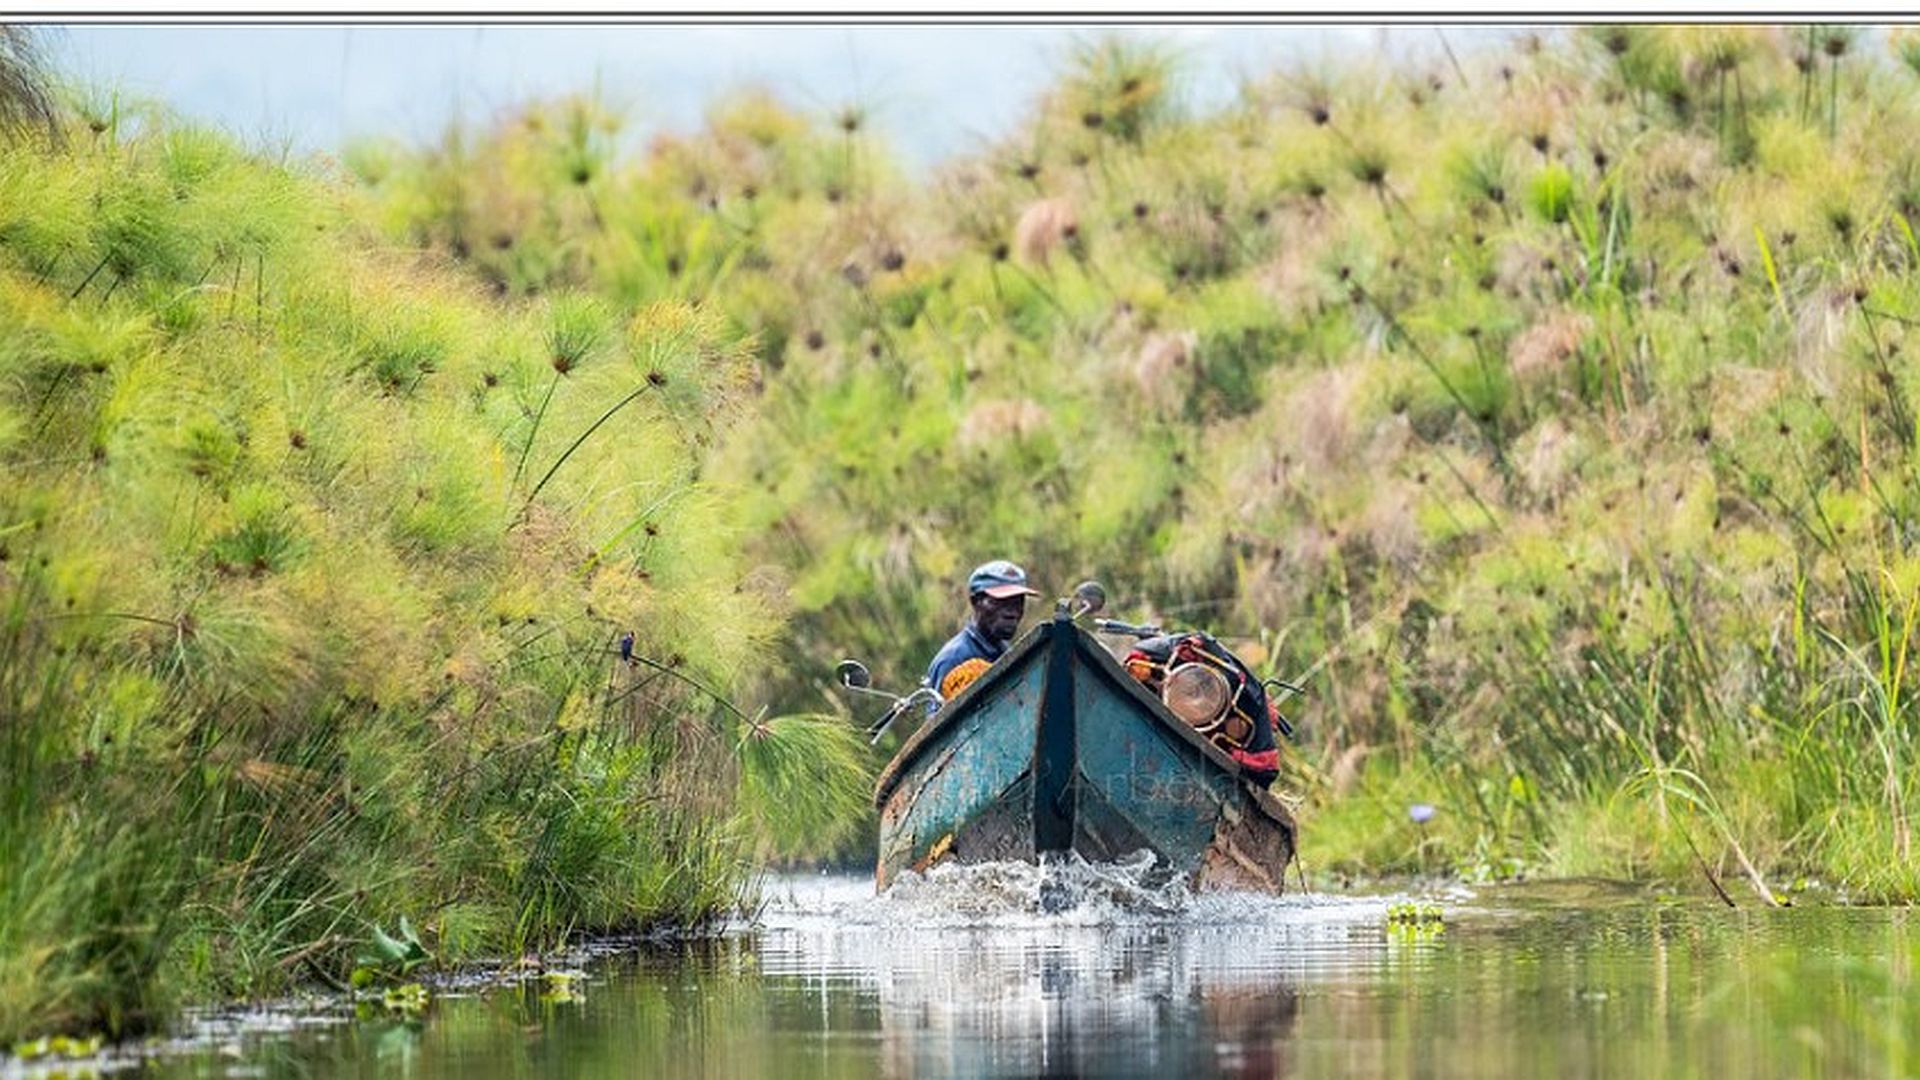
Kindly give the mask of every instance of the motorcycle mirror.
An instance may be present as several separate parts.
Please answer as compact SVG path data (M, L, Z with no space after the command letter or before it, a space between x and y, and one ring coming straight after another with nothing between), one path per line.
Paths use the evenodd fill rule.
M867 689L871 682L869 670L860 661L847 659L840 662L836 667L836 676L843 686L853 689Z
M1096 613L1103 610L1106 600L1106 595L1102 586L1096 581L1088 580L1077 585L1072 594L1075 602L1081 613Z

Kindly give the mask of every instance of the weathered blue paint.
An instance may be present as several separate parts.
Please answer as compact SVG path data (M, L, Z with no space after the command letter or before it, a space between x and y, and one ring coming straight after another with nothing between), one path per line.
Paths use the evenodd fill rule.
M1126 820L1147 844L1186 874L1197 869L1200 855L1212 837L1218 806L1240 782L1232 773L1214 767L1201 751L1159 723L1142 723L1139 704L1096 677L1081 678L1077 687L1083 736L1078 765L1084 778L1083 788Z
M882 811L877 881L883 889L900 871L947 860L1034 859L1036 851L1074 850L1091 859L1115 859L1146 847L1170 870L1202 887L1248 887L1277 892L1294 849L1294 822L1274 797L1241 779L1238 765L1175 718L1125 672L1103 646L1061 616L1027 634L998 663L910 738L883 773L875 797Z
M922 861L930 850L950 848L962 826L998 801L1029 772L1046 671L1043 654L1028 653L1025 657L1010 657L1014 662L997 682L1004 688L947 725L926 729L935 737L922 746L914 779L915 799L883 815L881 863L906 865ZM1010 851L1006 857L1031 858L1030 830L1020 850Z

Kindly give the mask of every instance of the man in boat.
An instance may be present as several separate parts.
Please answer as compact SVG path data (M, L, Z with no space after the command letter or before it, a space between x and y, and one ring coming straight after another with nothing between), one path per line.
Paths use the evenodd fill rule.
M1028 585L1026 571L1009 560L996 560L978 566L967 579L971 615L967 624L936 653L928 669L924 683L936 689L944 700L951 700L988 669L1004 652L1016 634L1024 612L1027 597L1040 595ZM929 714L938 708L930 703Z

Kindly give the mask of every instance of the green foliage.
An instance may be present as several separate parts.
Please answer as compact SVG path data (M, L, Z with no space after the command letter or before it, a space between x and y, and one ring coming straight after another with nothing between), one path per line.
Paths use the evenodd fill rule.
M1311 675L1283 782L1301 796L1307 863L1502 878L1542 870L1685 876L1740 865L1756 900L1778 874L1836 881L1870 899L1912 898L1913 700L1910 596L1920 587L1915 382L1903 359L1919 312L1905 141L1920 120L1895 68L1856 58L1855 39L1815 28L1605 27L1461 59L1464 78L1417 96L1362 63L1251 78L1234 102L1182 115L1171 53L1111 41L1088 44L1032 117L981 157L918 187L890 167L856 107L815 123L761 94L716 107L707 128L623 156L621 116L588 97L535 106L423 147L364 147L348 190L98 96L71 131L85 152L21 144L0 153L0 585L23 613L7 679L38 687L54 656L69 695L29 716L31 781L10 781L41 803L106 799L104 816L20 818L23 875L0 925L29 927L4 957L12 1002L50 984L86 1007L13 1005L13 1029L142 1008L164 967L199 987L270 988L317 963L333 974L365 927L435 910L420 936L440 958L539 945L572 931L697 923L735 903L750 853L802 858L853 840L863 751L820 712L832 663L859 654L878 682L907 686L961 616L968 567L991 556L1024 561L1045 588L1094 576L1135 616L1207 626L1262 670ZM101 890L80 846L177 913L153 934L62 952L98 916L119 928L162 924L114 890L127 911L75 906ZM74 763L129 746L187 806L133 807ZM631 666L612 659L623 630L639 644Z
M0 1029L9 1041L34 1029L119 1030L151 1022L169 999L169 987L157 977L170 936L178 929L184 887L179 860L192 843L192 810L197 798L191 777L179 776L135 750L114 745L112 722L89 729L75 722L89 715L84 664L61 654L37 631L31 593L15 589L0 618L0 832L7 854L0 867Z
M59 122L48 64L30 27L8 25L0 27L0 134L10 138L40 130L53 135L59 133Z
M801 773L823 829L844 829L865 762L826 732L777 739L790 753L761 761L733 698L767 649L772 597L748 576L725 483L701 475L702 449L740 408L749 346L723 319L678 302L625 312L589 293L512 306L367 240L352 193L154 112L125 127L77 125L62 146L24 140L0 146L0 188L46 194L45 214L0 214L0 850L0 1039L58 1029L127 1033L155 1025L178 996L273 993L311 977L338 984L356 964L392 981L433 963L544 950L575 934L704 925L745 903L753 852L791 822L757 800L791 795ZM571 128L559 144L575 156L605 152L600 135ZM634 630L635 664L620 664L613 642ZM387 1008L417 1009L402 986Z
M604 305L591 296L576 294L566 294L549 301L547 327L544 337L549 362L557 373L567 374L597 356L612 340L614 333L610 325L611 319Z
M369 928L367 946L358 956L359 965L352 974L352 983L358 987L378 978L403 978L417 968L431 961L432 956L422 943L404 914L399 920L395 934L391 936L377 925Z
M267 573L285 570L303 554L308 543L285 497L267 486L251 485L236 493L231 499L232 526L212 539L208 552L216 568L225 573Z
M1528 191L1529 206L1545 221L1555 224L1566 224L1572 212L1575 196L1574 180L1570 170L1556 163L1544 167L1531 181Z
M797 715L772 718L747 727L738 751L747 804L755 809L758 830L775 856L801 859L831 849L856 831L870 794L863 765L866 754L854 727L837 715Z
M1483 200L1491 205L1505 207L1513 186L1511 164L1505 147L1497 144L1465 148L1456 156L1451 167L1451 174L1461 193L1465 198Z
M595 174L599 218L572 216L544 240L569 286L624 307L675 297L762 340L752 406L684 456L658 450L677 480L644 488L647 511L606 518L607 554L660 573L668 509L715 477L740 486L745 527L734 535L791 597L787 657L757 688L779 713L812 714L833 661L862 654L885 684L906 685L961 616L960 578L976 560L1010 555L1056 586L1099 575L1136 614L1208 624L1276 673L1316 673L1288 781L1304 795L1308 846L1330 835L1329 864L1503 876L1542 866L1694 875L1693 843L1747 857L1763 880L1777 867L1840 877L1873 896L1900 895L1899 818L1912 799L1910 745L1874 735L1871 754L1805 719L1835 713L1855 684L1819 629L1857 649L1875 636L1869 583L1913 564L1912 395L1898 364L1915 249L1889 208L1913 185L1899 140L1870 137L1920 120L1845 38L1726 27L1603 27L1523 52L1464 56L1460 84L1407 95L1363 63L1250 78L1237 101L1201 116L1172 109L1172 54L1096 41L1082 48L1023 127L926 190L899 182L869 144L856 111L812 124L759 95L717 109L710 126ZM594 409L541 406L553 378L529 384L524 414L540 418L523 479L541 505L570 506L592 474L566 455L599 445L630 409L689 408L683 375L637 396L624 376L607 375ZM369 197L394 230L470 260L405 193L448 182L453 146L384 158ZM546 184L491 177L483 206L557 197ZM566 159L506 125L478 142ZM1409 803L1443 806L1430 827L1405 823ZM709 370L697 350L668 353L689 373Z
M1169 119L1174 108L1173 83L1176 68L1171 53L1165 45L1138 42L1115 35L1082 41L1075 47L1059 92L1059 106L1065 118L1085 129L1131 143L1139 143L1153 128Z
M1446 928L1443 909L1437 904L1407 901L1389 905L1386 914L1386 925L1390 940L1402 943L1430 942L1444 935Z

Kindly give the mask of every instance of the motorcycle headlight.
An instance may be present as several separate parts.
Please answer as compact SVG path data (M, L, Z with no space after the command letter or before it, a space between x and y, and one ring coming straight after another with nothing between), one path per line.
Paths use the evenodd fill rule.
M1230 696L1230 687L1224 673L1196 662L1174 668L1166 677L1162 692L1162 700L1173 714L1197 729L1211 726L1227 706Z

